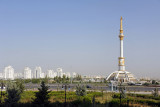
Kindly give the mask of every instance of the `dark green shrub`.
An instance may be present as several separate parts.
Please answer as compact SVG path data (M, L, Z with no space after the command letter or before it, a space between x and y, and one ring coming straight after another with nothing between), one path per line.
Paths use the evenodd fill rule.
M120 100L118 99L111 99L113 100L109 102L109 107L119 107L120 105Z
M31 80L33 84L37 84L40 83L40 79L33 79Z
M76 100L75 100L71 102L72 106L76 106L75 107L79 106L82 102L83 101L78 99Z
M159 95L158 88L155 88L153 93L152 93L154 97L158 97Z
M83 101L89 104L93 103L92 102L92 99L90 97L86 96L84 96Z
M136 97L134 96L146 99L149 99L160 100L160 96L156 97L155 97L151 95L138 94L128 94L128 96Z
M30 83L31 81L31 79L26 79L25 78L24 83Z
M87 94L86 89L86 87L84 85L80 86L79 83L76 87L76 92L75 92L77 96L85 96Z
M146 82L147 83L142 84L145 86L149 86L150 84Z
M5 102L7 106L11 106L17 103L20 99L22 91L20 88L21 88L20 85L17 84L12 82L9 82L7 85L7 90L6 91L7 95L7 99L6 97Z
M47 100L51 97L49 95L50 91L48 91L49 89L49 87L45 85L45 83L43 80L41 83L41 88L38 88L38 90L40 91L36 92L35 97L36 97L33 102L35 104L40 104L38 105L42 104L40 105L46 105L50 102Z
M115 98L120 98L120 94L119 93L115 93L115 95L114 93L112 97Z

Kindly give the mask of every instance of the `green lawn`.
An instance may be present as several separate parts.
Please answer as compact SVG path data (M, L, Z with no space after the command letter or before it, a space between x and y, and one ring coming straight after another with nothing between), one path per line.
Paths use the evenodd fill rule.
M67 102L70 103L68 102L74 103L78 103L74 101L76 101L80 100L82 103L84 99L90 103L90 104L93 103L93 98L95 95L95 103L106 106L104 105L108 104L107 103L113 106L114 107L119 106L120 102L120 94L116 93L110 93L112 92L105 93L104 91L103 95L101 92L87 92L87 95L84 97L79 97L72 91L73 92L69 91L71 92L67 92ZM127 94L127 97L124 99L122 99L122 103L125 105L127 104L127 100L129 100L129 105L132 106L141 106L143 105L152 107L153 106L157 107L160 106L160 97L156 97L156 98L151 95L133 94ZM48 100L52 103L57 103L55 102L64 103L65 99L65 95L64 91L52 91L49 93L50 99ZM24 91L21 95L21 99L20 99L19 103L23 104L30 103L35 99L35 92L37 91ZM3 100L5 97L4 95Z

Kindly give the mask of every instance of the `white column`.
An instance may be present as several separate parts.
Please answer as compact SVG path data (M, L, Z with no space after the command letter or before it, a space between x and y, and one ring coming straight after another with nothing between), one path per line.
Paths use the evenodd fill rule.
M124 59L123 52L123 39L120 39L120 51L119 64L119 71L125 71ZM123 37L123 34L119 34L122 35Z
M120 40L120 57L123 57L123 40Z

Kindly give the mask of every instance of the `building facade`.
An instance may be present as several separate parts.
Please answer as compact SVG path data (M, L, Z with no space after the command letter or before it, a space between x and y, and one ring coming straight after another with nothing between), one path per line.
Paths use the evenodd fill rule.
M63 77L63 73L62 68L57 68L57 76L62 78Z
M53 78L53 70L47 70L47 73L46 74L48 78Z
M37 78L35 79L41 78L41 75L42 71L41 67L36 67L34 71L34 78Z
M5 66L4 73L4 79L9 80L7 79L14 80L14 70L12 66L7 66L6 68Z
M29 67L25 67L24 70L24 79L31 79L32 77L32 73L30 68Z

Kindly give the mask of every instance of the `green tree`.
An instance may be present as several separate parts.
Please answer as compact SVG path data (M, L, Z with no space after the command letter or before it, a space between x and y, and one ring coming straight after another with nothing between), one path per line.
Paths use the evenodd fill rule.
M157 82L154 80L152 80L152 84L155 84Z
M66 79L69 83L70 78L68 77Z
M16 81L16 84L19 89L20 93L23 93L25 88L24 83L23 85L23 80L20 80Z
M56 83L60 83L61 81L61 77L56 76L54 79L56 82Z
M159 95L158 88L155 88L152 94L153 94L154 97L158 97Z
M121 98L126 98L126 88L121 84L123 83L120 83L119 90Z
M80 97L81 96L85 96L87 94L86 89L86 87L84 85L80 86L79 83L76 87L76 95Z
M31 79L26 79L25 78L24 83L30 83L31 81Z
M49 79L46 75L45 78L42 80L46 83L50 82L49 81Z
M37 84L40 83L40 79L37 79L33 78L32 81L33 84Z
M146 82L147 83L142 84L145 86L149 86L150 84Z
M48 100L50 97L48 94L51 92L47 90L49 90L49 86L46 86L44 81L42 81L41 84L41 88L38 88L39 91L35 93L37 94L35 96L36 98L33 103L35 104L46 105L50 102Z
M6 89L7 97L5 100L5 102L7 106L11 106L19 101L21 96L19 95L22 93L22 89L21 91L19 86L21 86L16 84L17 83L9 82L7 85L7 91Z
M154 84L159 85L159 83L157 82Z
M80 81L82 81L82 76L81 75L77 75L75 78L75 80Z
M63 75L62 79L61 77L62 83L68 83L69 81L69 77L68 77L65 75Z
M62 83L66 83L66 75L63 75L62 79Z

